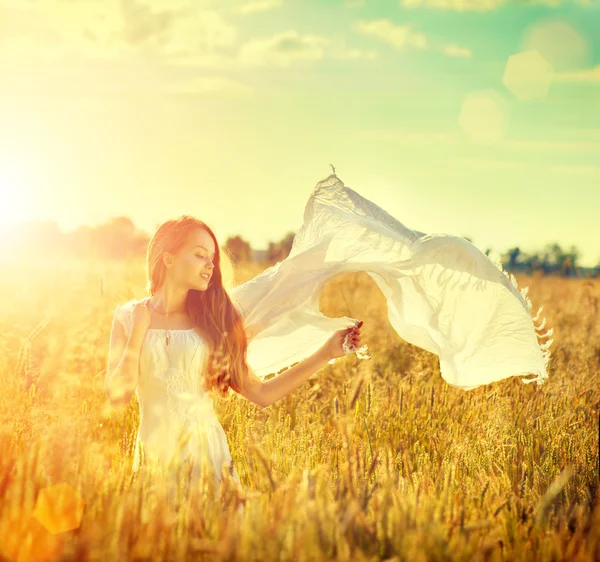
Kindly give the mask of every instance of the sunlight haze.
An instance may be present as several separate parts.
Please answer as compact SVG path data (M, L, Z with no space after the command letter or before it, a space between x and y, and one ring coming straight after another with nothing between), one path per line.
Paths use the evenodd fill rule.
M0 0L0 81L0 157L1 221L54 220L65 232L83 224L96 225L116 216L129 216L137 227L151 233L161 221L186 213L208 222L224 244L226 236L240 234L257 249L301 226L304 205L316 183L331 172L331 163L344 183L379 205L408 227L428 233L449 233L472 238L478 247L537 249L552 241L581 250L580 265L593 266L600 261L598 217L600 197L600 4L591 0L541 0L529 2L457 0L342 1L130 1L18 2Z

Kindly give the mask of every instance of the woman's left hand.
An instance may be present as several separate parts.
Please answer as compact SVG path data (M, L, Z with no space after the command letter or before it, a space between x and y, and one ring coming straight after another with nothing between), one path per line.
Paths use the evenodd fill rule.
M328 360L344 356L346 354L342 346L346 335L350 333L349 342L353 344L357 347L360 347L360 326L362 325L362 321L356 326L351 326L351 327L336 331L327 341L321 349Z

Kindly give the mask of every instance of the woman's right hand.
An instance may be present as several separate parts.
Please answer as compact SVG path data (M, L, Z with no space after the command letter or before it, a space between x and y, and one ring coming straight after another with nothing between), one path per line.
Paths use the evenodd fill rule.
M145 333L148 328L150 324L151 320L150 312L145 302L137 302L134 306L132 313L132 330L141 333Z

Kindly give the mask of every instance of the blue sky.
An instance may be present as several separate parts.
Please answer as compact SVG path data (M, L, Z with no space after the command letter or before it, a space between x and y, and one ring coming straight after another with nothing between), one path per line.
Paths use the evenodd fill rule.
M541 0L526 2L495 0L298 1L278 0L147 0L40 0L36 2L0 0L0 122L0 186L4 203L0 221L52 218L65 230L126 214L149 233L162 221L187 212L212 225L220 239L239 233L258 249L301 225L304 206L314 185L335 167L340 179L413 229L469 236L480 248L537 250L550 242L579 247L582 265L595 265L600 259L600 2L589 0Z

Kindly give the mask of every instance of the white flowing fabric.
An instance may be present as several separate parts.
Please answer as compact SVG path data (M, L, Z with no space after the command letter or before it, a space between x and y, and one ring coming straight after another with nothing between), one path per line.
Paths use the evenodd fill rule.
M334 173L317 184L306 205L303 223L296 235L288 257L244 283L230 290L229 294L242 315L249 340L247 363L261 379L307 357L319 349L335 331L353 325L357 320L349 317L329 318L319 312L318 299L325 282L340 273L366 271L386 297L390 324L402 339L439 356L441 375L449 385L468 390L512 376L535 375L521 381L542 383L546 378L552 340L540 345L538 338L552 336L553 329L542 335L537 333L546 323L536 325L543 306L532 319L527 287L519 292L515 277L462 237L445 234L426 234L408 228L375 204L344 185Z

